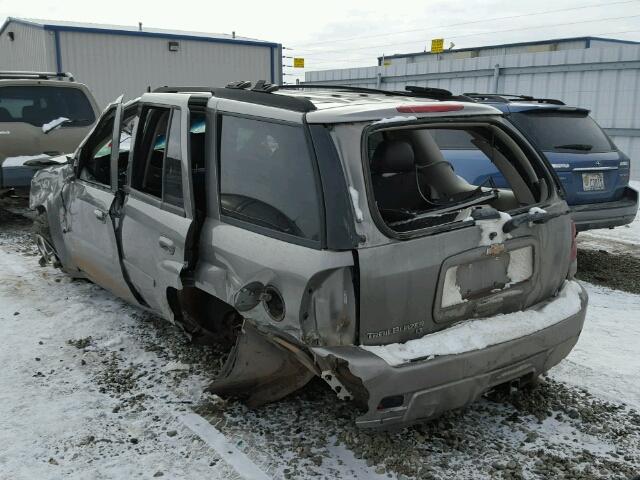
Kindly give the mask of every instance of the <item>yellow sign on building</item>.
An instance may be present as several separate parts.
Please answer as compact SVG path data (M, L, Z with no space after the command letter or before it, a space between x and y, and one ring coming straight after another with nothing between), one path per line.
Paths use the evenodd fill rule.
M431 53L442 53L444 49L444 40L443 38L440 38L436 39L432 39L431 42Z
M294 68L304 68L304 58L298 57L299 58L294 57L293 60L293 64Z

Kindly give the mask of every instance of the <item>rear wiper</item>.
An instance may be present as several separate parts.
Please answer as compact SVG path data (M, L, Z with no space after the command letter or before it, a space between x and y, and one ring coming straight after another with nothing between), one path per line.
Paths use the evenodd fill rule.
M504 233L509 233L525 224L533 223L534 224L543 224L554 218L556 218L570 213L568 210L555 213L550 213L540 209L532 210L530 211L512 218L503 225L502 229Z
M554 146L554 148L559 149L570 149L577 150L590 151L593 147L592 145L586 144L566 144L564 145L560 145Z

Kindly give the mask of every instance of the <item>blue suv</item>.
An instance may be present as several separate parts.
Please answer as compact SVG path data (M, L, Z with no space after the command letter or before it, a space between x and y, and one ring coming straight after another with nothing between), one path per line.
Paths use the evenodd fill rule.
M529 96L496 94L465 93L465 96L482 103L489 104L503 112L506 118L520 130L546 157L562 183L578 231L599 228L611 228L632 222L638 209L638 192L629 187L630 158L619 150L607 135L591 117L587 109L567 106L559 100L534 98ZM447 160L451 163L458 175L474 185L492 185L499 188L509 188L505 179L492 162L470 143L469 138L458 135L452 129L444 132L435 139Z

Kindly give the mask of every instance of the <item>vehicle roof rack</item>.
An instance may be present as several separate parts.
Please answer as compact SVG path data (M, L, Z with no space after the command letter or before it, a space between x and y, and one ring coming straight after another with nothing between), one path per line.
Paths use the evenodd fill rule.
M455 100L470 101L470 99L464 96L459 96L453 95L450 91L443 89L431 87L409 86L405 86L405 91L377 89L373 88L342 85L306 84L298 84L294 85L281 85L278 89L302 89L304 88L317 89L340 90L349 92L367 94L379 94L387 96L395 96L425 98L442 101Z
M405 91L395 91L344 85L303 84L287 85L272 84L263 80L258 80L254 86L248 81L238 81L229 83L224 88L214 87L192 86L165 86L154 89L152 93L209 93L217 97L276 107L302 112L309 112L317 109L312 101L301 96L285 95L264 95L281 90L300 90L307 89L330 90L357 93L364 95L374 94L395 97L427 98L434 100L454 100L473 101L465 96L454 96L449 90L427 87L409 86L405 87Z
M316 106L309 100L301 97L282 95L267 95L270 93L278 90L280 86L271 84L263 80L256 82L255 86L249 90L251 82L233 82L225 87L207 87L169 86L159 87L153 90L153 93L209 93L215 97L241 101L295 111L303 113L316 110Z
M75 81L73 74L69 72L49 72L27 71L0 71L0 79L51 79L56 78L61 79L65 78L72 82Z
M514 101L519 101L532 102L544 104L565 105L565 103L557 99L545 98L537 98L532 96L512 94L494 93L464 93L463 95L477 101L484 102L507 103Z

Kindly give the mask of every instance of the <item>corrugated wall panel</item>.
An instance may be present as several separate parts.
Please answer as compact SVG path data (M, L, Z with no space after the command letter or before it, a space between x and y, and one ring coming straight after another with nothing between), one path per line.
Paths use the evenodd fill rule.
M15 22L10 22L0 38L0 70L21 70L56 71L53 34L45 31L38 27ZM14 32L14 41L10 41L9 32Z
M66 70L73 71L77 79L91 88L99 104L104 106L122 93L129 99L142 95L149 85L153 88L165 85L189 85L222 86L232 81L245 80L271 79L271 48L267 46L258 46L185 40L179 40L179 52L171 52L168 48L169 39L120 35L61 31L60 38L62 67ZM279 63L279 57L276 51L274 56Z
M615 143L639 165L632 167L632 178L640 179L640 45L625 45L608 43L606 48L594 48L489 56L465 59L448 59L436 60L434 56L421 57L431 60L409 64L396 64L385 67L371 67L306 73L306 81L322 82L322 78L331 78L332 82L365 86L376 86L376 73L381 72L381 89L403 90L407 84L448 89L455 93L472 92L491 92L493 87L493 71L496 64L501 65L497 91L505 93L526 94L541 97L559 98L569 105L577 105L591 109L593 116L604 129L618 129L615 138Z

